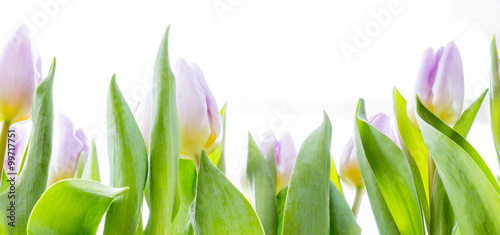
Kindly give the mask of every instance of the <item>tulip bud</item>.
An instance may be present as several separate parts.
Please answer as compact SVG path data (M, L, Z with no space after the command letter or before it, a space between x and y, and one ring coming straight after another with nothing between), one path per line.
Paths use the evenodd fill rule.
M70 178L74 178L77 165L80 155L84 157L85 162L86 162L90 148L90 143L84 132L81 128L76 129L70 119L62 113L58 112L55 118L54 123L53 146L48 179L48 186L49 186L58 181Z
M7 149L4 160L4 168L7 174L12 173L19 173L19 170L22 159L27 147L29 140L30 136L30 132L31 122L19 122L9 127L9 134L12 134L9 139L13 140Z
M200 69L196 64L188 65L184 59L180 58L177 63L174 73L176 80L176 99L182 138L181 151L181 157L185 159L192 159L198 164L201 151L204 147L208 154L212 154L218 146L222 138L222 121L217 104L210 90ZM145 141L147 148L149 147L150 129L152 106L152 95L150 91L138 105L134 113L135 118Z
M342 153L340 161L340 177L343 182L357 189L365 188L364 186L358 162L356 151L354 147L353 137L347 143ZM379 130L385 135L392 139L395 143L399 145L399 142L391 126L390 117L383 113L379 113L369 118L369 123Z
M31 44L26 26L23 25L19 28L8 42L0 56L0 118L9 124L28 119L31 115L32 98L37 84L41 79L40 71L41 61L34 51Z
M192 159L199 164L200 151L204 148L208 154L212 153L218 146L222 138L222 123L221 118L217 104L210 90L200 69L196 64L188 65L186 61L182 58L178 60L176 69L174 73L176 78L176 93L178 113L181 130L182 139L181 152L181 156L185 158Z
M460 117L462 112L464 97L464 78L461 57L457 47L453 41L435 52L431 47L424 53L416 82L415 92L423 104L438 117L449 125L454 125ZM414 126L418 127L415 117L415 98L411 97L409 102L408 115Z
M279 141L277 140L275 136L272 132L268 132L262 140L258 141L258 145L260 150L264 156L268 157L267 154L270 146L272 146L274 150L276 164L277 176L277 185L276 191L277 193L289 183L292 171L297 155L295 145L290 133L286 132L282 134Z
M277 139L271 131L265 133L262 138L257 139L257 144L264 157L268 158L268 151L272 145L274 152L276 164L277 178L276 193L278 193L289 183L292 171L297 155L295 145L290 133L286 132L282 134L279 141ZM248 188L246 180L246 171L244 167L241 177L240 181L242 188L243 192L248 195Z

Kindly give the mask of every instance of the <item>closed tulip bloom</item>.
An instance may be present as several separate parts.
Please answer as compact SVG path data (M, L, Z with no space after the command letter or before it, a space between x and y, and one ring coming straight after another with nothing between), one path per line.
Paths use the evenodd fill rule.
M41 60L35 53L32 47L27 28L24 25L19 28L8 42L0 56L0 118L11 124L19 121L26 120L31 116L31 110L33 94L36 87L41 78Z
M62 113L58 112L55 118L54 123L53 147L49 171L48 187L49 186L56 182L61 180L75 177L75 172L77 167L78 159L81 154L86 162L90 148L90 143L83 129L80 128L76 129L70 119Z
M199 165L201 150L206 149L208 155L216 149L220 142L222 137L222 123L221 118L217 104L211 92L199 67L195 64L190 65L182 58L178 60L176 68L174 72L176 80L176 93L178 113L181 130L182 139L181 152L181 157L194 160L196 165Z
M464 97L464 78L461 57L457 47L453 41L435 51L431 48L427 49L423 56L419 73L416 81L415 92L423 104L438 117L449 125L454 125L458 120L462 112ZM418 126L415 117L415 98L411 96L408 111L409 117L414 126Z
M276 137L272 131L268 131L261 138L257 139L257 144L261 152L266 159L269 157L268 152L271 146L273 148L275 157L276 164L277 178L276 193L279 193L283 188L289 184L290 179L292 171L297 155L295 145L290 133L286 132L281 135L279 141ZM244 194L249 195L248 186L246 179L246 169L244 166L242 173L240 177L240 183Z
M340 161L340 177L342 181L348 185L353 187L357 189L360 188L364 188L364 186L358 162L356 151L354 145L352 137L347 143L342 153ZM383 113L379 113L369 118L369 123L379 130L385 135L392 139L396 144L400 144L391 126L390 117Z
M276 191L277 193L287 185L288 185L292 171L297 155L295 145L290 133L286 132L281 135L279 141L271 131L269 131L262 140L258 141L258 145L260 150L265 157L270 157L267 156L270 146L272 146L274 150L275 159L276 163L277 177L277 185Z
M149 153L149 147L151 128L152 102L152 95L151 91L148 91L145 97L138 104L134 112L134 116L142 135L148 151Z

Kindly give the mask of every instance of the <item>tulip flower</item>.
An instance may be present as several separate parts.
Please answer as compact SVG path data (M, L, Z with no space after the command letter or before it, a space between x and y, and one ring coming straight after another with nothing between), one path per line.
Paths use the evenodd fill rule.
M364 185L361 174L354 144L352 136L345 146L341 156L340 163L340 177L343 182L348 185L356 189L356 196L355 200L353 204L353 212L356 217L357 215L361 201L362 195L364 191ZM390 117L383 113L379 113L369 118L369 123L379 130L385 135L392 139L395 143L399 145L399 142L395 133L391 126Z
M449 125L454 125L460 117L462 112L464 97L464 78L460 53L453 40L444 47L439 48L436 52L431 48L427 49L423 56L419 73L418 74L415 88L415 92L423 104L438 117ZM417 127L418 125L415 118L415 98L411 97L409 104L408 115L414 126Z
M11 126L9 130L13 135L11 136L13 140L12 145L14 146L9 146L5 154L4 163L4 168L7 173L19 173L20 165L28 144L30 136L30 132L31 122L20 122Z
M286 132L281 135L279 142L273 133L270 131L265 133L262 138L257 139L257 144L259 148L263 155L267 160L269 148L272 146L274 152L276 164L277 178L276 193L279 193L289 183L292 171L297 155L295 145L290 133ZM248 195L248 186L246 182L246 171L244 167L241 177L241 184L243 192Z
M54 122L53 143L52 155L49 170L48 187L56 182L61 180L75 177L75 173L80 155L83 157L86 162L90 149L90 143L84 131L80 128L76 129L70 119L59 111L56 115Z
M198 167L199 164L201 151L204 147L208 154L212 153L218 146L222 138L222 123L221 118L217 104L207 84L200 68L195 64L190 65L182 58L177 61L177 65L174 73L176 80L176 97L179 121L180 125L182 138L181 151L181 157L185 159L192 159ZM151 91L139 104L134 114L137 122L147 146L149 145L152 99Z
M0 137L0 163L4 160L8 132L10 125L20 121L27 120L31 115L32 100L37 83L40 79L41 61L34 51L32 47L28 32L27 27L23 25L15 32L6 45L0 55L0 121L3 121Z

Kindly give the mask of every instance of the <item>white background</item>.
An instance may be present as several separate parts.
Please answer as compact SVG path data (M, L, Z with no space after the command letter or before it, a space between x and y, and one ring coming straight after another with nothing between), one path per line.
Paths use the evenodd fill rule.
M228 101L227 134L228 176L239 188L239 175L245 161L247 130L257 137L266 130L290 131L298 148L307 135L321 122L323 109L329 114L333 125L332 153L337 166L344 145L352 134L355 107L360 96L366 100L369 115L382 111L392 115L391 93L395 85L406 98L410 97L422 54L427 47L437 48L451 40L455 41L462 55L466 84L466 104L470 104L489 84L489 46L493 33L500 34L500 2L489 0L469 1L413 1L405 0L349 1L253 1L249 0L157 1L121 1L71 0L9 1L1 0L0 5L0 43L4 44L8 36L21 24L27 24L32 33L33 41L42 55L44 75L48 70L52 57L56 56L58 61L54 89L55 109L63 112L97 141L102 182L109 183L109 175L105 133L106 95L111 76L115 72L121 89L133 108L150 86L153 66L159 43L168 24L172 25L170 36L170 48L172 64L180 57L200 65L220 107ZM486 101L468 138L490 166L494 174L498 174L498 166L489 128L488 104ZM365 234L373 234L377 229L365 195L358 221ZM340 47L347 44L357 47L356 53L346 56ZM364 44L356 44L355 38L359 31L369 35ZM376 15L394 9L383 22L377 21ZM344 187L347 200L352 203L354 192ZM227 8L218 11L216 4Z

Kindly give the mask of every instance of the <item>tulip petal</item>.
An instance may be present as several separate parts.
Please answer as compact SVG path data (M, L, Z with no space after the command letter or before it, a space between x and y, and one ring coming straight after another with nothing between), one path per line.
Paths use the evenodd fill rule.
M275 154L277 166L277 169L279 177L277 188L278 192L287 185L288 185L292 171L297 155L296 148L294 142L290 133L286 132L281 135L280 140L279 151L277 155L275 146Z
M83 143L77 138L74 126L70 119L62 113L58 112L55 118L54 133L54 143L49 173L48 185L51 185L56 182L63 179L73 178L74 176L79 156L83 149Z
M179 120L182 133L182 141L181 154L192 157L197 156L199 157L201 150L209 138L211 132L209 120L207 112L206 92L196 79L190 67L184 59L180 58L177 63L175 73L175 77L177 80L177 104Z
M454 124L459 118L463 108L464 92L464 78L460 54L454 42L450 42L444 49L443 54L439 62L434 86L432 87L433 97L432 104L433 102L433 112L444 121L449 124Z
M28 144L30 132L29 131L31 126L31 122L24 122L20 123L17 123L11 126L10 130L15 132L15 137L13 138L14 142L14 148L9 147L9 148L5 155L4 162L4 168L6 171L6 173L18 173L19 171L21 162L25 151ZM9 156L13 156L15 159L9 160ZM10 160L13 164L8 164Z
M197 64L193 63L191 67L193 75L197 80L199 84L205 92L205 99L207 106L207 112L211 130L209 138L205 146L207 153L213 152L220 142L222 137L221 133L222 131L222 122L218 107L214 97L210 89L209 88L207 83L201 70Z
M29 36L27 27L22 25L15 33L9 41L0 56L0 80L2 85L0 87L0 116L4 119L13 122L29 119L31 111L32 100L36 85L35 78L34 58L31 43Z
M148 91L145 97L140 101L135 110L134 115L136 121L138 125L144 140L147 149L149 150L149 144L151 129L151 123L152 101L152 92Z

